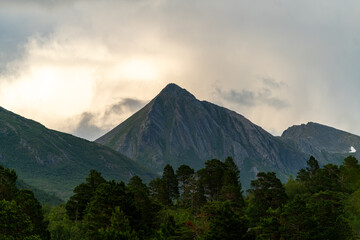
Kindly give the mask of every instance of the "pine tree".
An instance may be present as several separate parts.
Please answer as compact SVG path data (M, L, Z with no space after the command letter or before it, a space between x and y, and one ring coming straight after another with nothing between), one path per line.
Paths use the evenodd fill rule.
M259 221L261 217L266 216L269 208L276 209L281 206L287 202L287 196L284 187L279 179L277 178L274 172L263 173L265 172L258 172L256 180L251 181L251 188L248 192L253 194L253 199L252 197L250 203L252 207L251 209L250 216L253 220L253 224Z
M159 202L164 205L169 205L171 204L171 200L169 194L168 189L165 184L162 178L154 178L149 184L150 195L151 197Z
M223 178L226 167L224 163L219 160L215 159L213 159L205 162L205 168L198 170L199 180L204 188L205 192L209 197L209 200L212 201L220 200L221 195L221 191L223 184Z
M169 197L172 201L178 198L179 196L178 180L177 179L173 169L168 163L164 168L163 173L162 179L165 185L165 187L168 193L169 193Z
M96 190L99 185L107 181L101 176L101 173L95 170L91 170L88 176L86 179L86 183L82 183L76 187L75 186L74 192L75 194L70 198L66 204L67 213L70 219L75 221L83 219L85 212L84 212L87 206L94 194Z
M235 204L235 205L242 206L244 205L244 201L242 195L242 191L241 184L239 180L240 176L240 172L237 166L231 157L228 157L225 161L225 170L223 178L223 185L221 191L222 198L223 200L227 200Z

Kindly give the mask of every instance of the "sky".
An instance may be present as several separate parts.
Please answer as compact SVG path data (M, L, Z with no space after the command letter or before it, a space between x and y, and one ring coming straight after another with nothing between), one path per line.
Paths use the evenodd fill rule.
M169 83L174 83L186 89L199 99L209 101L236 111L274 135L279 135L290 126L310 122L317 122L360 135L360 113L358 106L360 102L360 2L355 0L304 0L298 1L274 0L66 0L0 0L0 106L28 118L38 121L47 127L93 140L115 127L142 107L153 98Z

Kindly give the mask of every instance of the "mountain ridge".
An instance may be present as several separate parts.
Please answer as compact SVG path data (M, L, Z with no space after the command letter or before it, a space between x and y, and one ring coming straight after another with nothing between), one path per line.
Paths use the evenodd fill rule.
M130 157L136 161L157 172L161 171L165 164L172 164L175 168L182 164L186 164L196 169L201 167L205 161L213 158L224 159L230 155L242 170L242 180L246 182L245 186L249 186L249 179L254 178L257 172L269 170L277 172L283 179L290 174L294 173L292 166L301 167L305 166L305 154L295 151L294 147L273 136L259 126L254 124L243 116L233 111L206 101L199 101L188 91L174 84L169 84L153 99L143 108L103 136L94 141L108 146Z
M341 163L343 159L349 155L352 155L358 158L360 157L359 153L356 149L360 149L360 136L325 125L313 122L308 122L307 124L295 125L285 130L281 137L285 141L291 142L301 151L309 155L312 155L317 158L322 165L329 163L337 164ZM351 152L354 148L356 152Z
M56 195L65 201L72 193L73 188L80 183L88 174L91 169L95 169L103 173L105 178L110 179L122 180L126 181L134 175L140 175L145 181L149 181L155 175L122 154L102 145L79 138L72 135L49 129L37 122L23 117L1 107L0 110L0 163L7 167L15 169L19 177L28 184L33 186L39 189Z

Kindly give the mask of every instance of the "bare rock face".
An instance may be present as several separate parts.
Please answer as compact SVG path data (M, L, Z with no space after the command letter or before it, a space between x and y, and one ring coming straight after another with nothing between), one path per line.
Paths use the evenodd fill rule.
M245 187L249 185L251 179L255 177L257 171L275 171L283 179L305 166L307 156L279 138L273 136L241 115L227 109L205 101L200 101L187 91L174 84L169 84L148 104L128 119L103 136L95 141L110 147L128 156L144 166L160 173L166 164L171 164L175 169L182 164L186 164L196 169L202 168L205 161L213 158L224 159L230 155L240 168L242 180Z
M359 159L360 155L358 150L360 150L360 137L350 133L317 123L309 122L310 123L294 126L293 126L284 131L281 137L282 140L292 144L298 148L298 150L308 155L312 155L323 165L328 163L341 164L345 157L352 155Z

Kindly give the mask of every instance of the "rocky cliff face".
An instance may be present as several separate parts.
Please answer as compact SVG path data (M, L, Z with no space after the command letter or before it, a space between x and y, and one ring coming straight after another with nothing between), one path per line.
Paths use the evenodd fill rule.
M155 176L122 154L107 147L67 134L51 130L38 123L15 114L0 107L0 164L10 168L14 168L21 179L27 183L41 190L55 194L63 199L68 198L72 193L74 187L84 181L89 173L90 169L95 169L101 172L108 179L122 180L127 181L134 175L139 175L145 180L149 180Z
M345 157L349 155L353 155L359 159L360 155L357 149L360 150L360 137L334 128L323 125L317 123L309 122L310 123L290 127L282 134L281 139L286 142L294 144L299 150L307 155L313 155L322 164L332 163L335 164L341 164Z
M203 167L204 162L212 158L223 159L231 155L241 170L241 174L244 185L248 186L251 179L253 179L258 171L275 171L284 179L288 174L296 172L300 168L305 166L306 156L295 149L280 139L273 136L241 115L227 109L205 101L200 101L187 91L174 84L170 84L146 106L108 133L95 141L106 145L132 158L139 163L160 173L167 162L176 168L182 164L187 164L196 169Z

